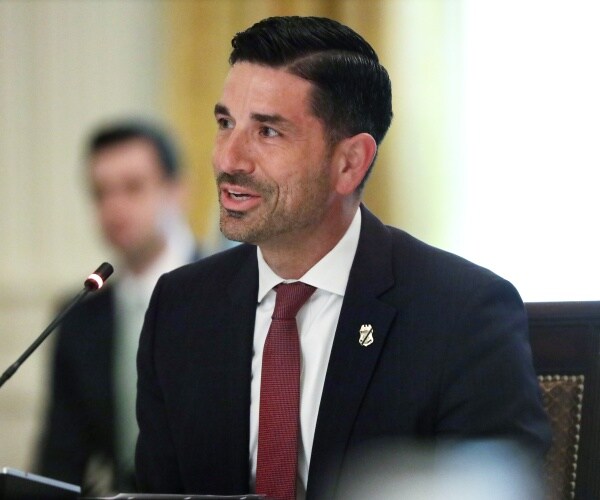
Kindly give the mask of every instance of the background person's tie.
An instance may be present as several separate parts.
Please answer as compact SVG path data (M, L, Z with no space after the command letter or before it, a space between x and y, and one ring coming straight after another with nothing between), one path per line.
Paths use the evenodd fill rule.
M316 289L312 286L299 282L288 284L281 284L275 287L276 301L271 323L264 346L261 379L256 487L256 492L277 500L296 500L297 459L298 453L300 383L300 341L295 317L299 310Z

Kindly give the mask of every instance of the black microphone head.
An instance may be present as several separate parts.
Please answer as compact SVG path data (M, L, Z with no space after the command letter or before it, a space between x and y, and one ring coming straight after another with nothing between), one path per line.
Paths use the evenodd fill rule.
M113 273L114 269L112 265L106 262L104 262L85 280L84 285L88 290L93 291L100 289L111 274Z

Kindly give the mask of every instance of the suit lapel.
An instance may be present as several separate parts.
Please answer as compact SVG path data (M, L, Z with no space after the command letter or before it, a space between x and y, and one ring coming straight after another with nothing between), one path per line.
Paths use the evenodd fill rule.
M237 491L244 491L248 489L250 481L248 456L249 444L249 414L251 390L251 371L254 329L258 288L258 272L255 247L252 247L247 259L240 267L228 290L229 303L223 336L230 342L232 357L226 361L232 368L225 379L230 383L222 390L216 391L225 403L228 410L222 414L223 418L222 427L226 433L219 445L228 444L225 455L229 461L227 469L232 473L226 480L240 487Z
M395 308L381 301L377 298L394 284L394 279L391 261L391 242L385 227L362 206L361 233L357 250L350 274L331 353L317 420L309 473L307 499L320 498L333 498L344 455L360 405L376 365L388 331L396 313ZM372 327L373 343L364 346L359 343L360 331L362 325Z

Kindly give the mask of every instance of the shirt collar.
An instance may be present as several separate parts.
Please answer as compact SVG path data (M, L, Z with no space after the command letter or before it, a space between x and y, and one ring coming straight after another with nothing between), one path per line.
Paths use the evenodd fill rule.
M139 274L134 274L125 268L116 284L117 293L121 297L130 295L139 297L148 302L156 283L161 275L174 269L190 262L196 249L194 237L188 228L186 233L182 228L177 235L169 235L164 249L154 262L143 272Z
M334 294L344 296L347 283L359 240L361 224L361 210L358 209L347 231L333 249L303 275L299 280L305 283ZM285 280L277 275L268 265L265 261L260 248L257 248L259 279L258 302L260 303L272 288Z

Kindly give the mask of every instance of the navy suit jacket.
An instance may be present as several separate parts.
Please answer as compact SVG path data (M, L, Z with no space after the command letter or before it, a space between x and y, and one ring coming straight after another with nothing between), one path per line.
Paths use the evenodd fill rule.
M532 365L526 315L519 295L509 282L461 258L426 245L402 231L384 225L362 206L362 227L333 344L318 415L307 486L308 500L335 498L340 477L348 454L370 440L402 438L510 438L543 454L551 439ZM256 247L243 245L164 275L156 286L146 317L138 353L138 389L137 412L140 431L136 455L136 471L140 492L239 494L249 491L249 414L253 334L258 285ZM374 342L366 348L358 343L361 325L372 325Z
M53 359L51 385L48 410L40 445L36 471L46 476L80 485L90 457L96 456L100 463L109 464L116 472L121 469L115 465L115 431L113 367L113 351L115 327L114 289L108 285L101 290L89 296L66 316L57 336ZM132 487L131 477L116 477L116 482L121 488Z

